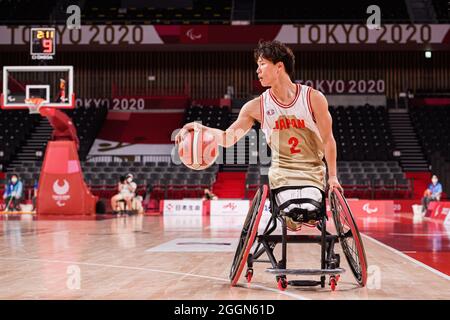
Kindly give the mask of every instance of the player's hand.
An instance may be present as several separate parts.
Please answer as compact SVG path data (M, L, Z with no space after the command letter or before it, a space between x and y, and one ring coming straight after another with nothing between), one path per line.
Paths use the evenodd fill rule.
M184 135L190 131L195 130L200 130L205 127L206 126L204 126L197 122L192 122L184 125L183 127L178 133L175 137L175 143L178 144L180 143Z
M343 195L344 191L338 180L336 176L332 176L328 178L328 183L330 190L333 190L335 188L341 192Z

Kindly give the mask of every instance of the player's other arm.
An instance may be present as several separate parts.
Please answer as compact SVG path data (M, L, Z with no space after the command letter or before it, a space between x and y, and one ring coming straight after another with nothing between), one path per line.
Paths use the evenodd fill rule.
M320 92L314 89L311 93L311 107L313 110L317 125L324 145L325 157L328 166L329 182L330 188L336 187L342 190L342 188L339 183L337 179L337 164L336 166L337 151L336 142L333 135L332 128L332 118L328 110L328 103L324 95Z
M181 140L182 136L188 131L195 130L207 129L215 136L218 143L220 145L227 148L233 145L247 134L247 133L252 127L256 119L258 119L258 114L260 111L260 98L258 97L246 103L241 109L238 117L234 123L230 125L229 129L223 130L214 128L210 128L199 123L193 122L186 124L180 131L175 138L175 142L178 144Z

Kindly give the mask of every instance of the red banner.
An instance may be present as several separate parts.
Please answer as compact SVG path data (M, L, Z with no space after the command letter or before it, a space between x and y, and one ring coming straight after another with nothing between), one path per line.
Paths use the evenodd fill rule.
M426 217L430 218L444 221L449 213L450 213L450 202L435 201L431 201L433 202L430 202L426 216Z
M394 215L394 201L390 200L360 200L346 199L352 212L355 217L376 217L388 215Z
M418 205L422 204L420 202L420 200L415 199L417 200L394 200L394 213L411 213L412 215L413 211L412 206L416 204Z

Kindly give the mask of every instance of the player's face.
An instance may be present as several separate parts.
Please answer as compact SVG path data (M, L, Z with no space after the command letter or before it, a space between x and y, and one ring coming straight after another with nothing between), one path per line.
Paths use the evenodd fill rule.
M277 72L277 68L275 64L274 64L270 61L261 57L257 60L258 67L256 71L260 82L263 87L269 87L274 82Z

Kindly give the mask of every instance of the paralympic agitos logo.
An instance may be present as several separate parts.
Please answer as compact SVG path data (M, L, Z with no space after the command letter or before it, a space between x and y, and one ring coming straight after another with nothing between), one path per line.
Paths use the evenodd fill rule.
M56 201L56 205L60 207L65 206L65 201L69 200L71 196L66 193L68 193L70 189L70 185L66 179L63 180L63 184L62 187L59 183L59 178L54 181L53 187L53 191L55 194L51 197Z

